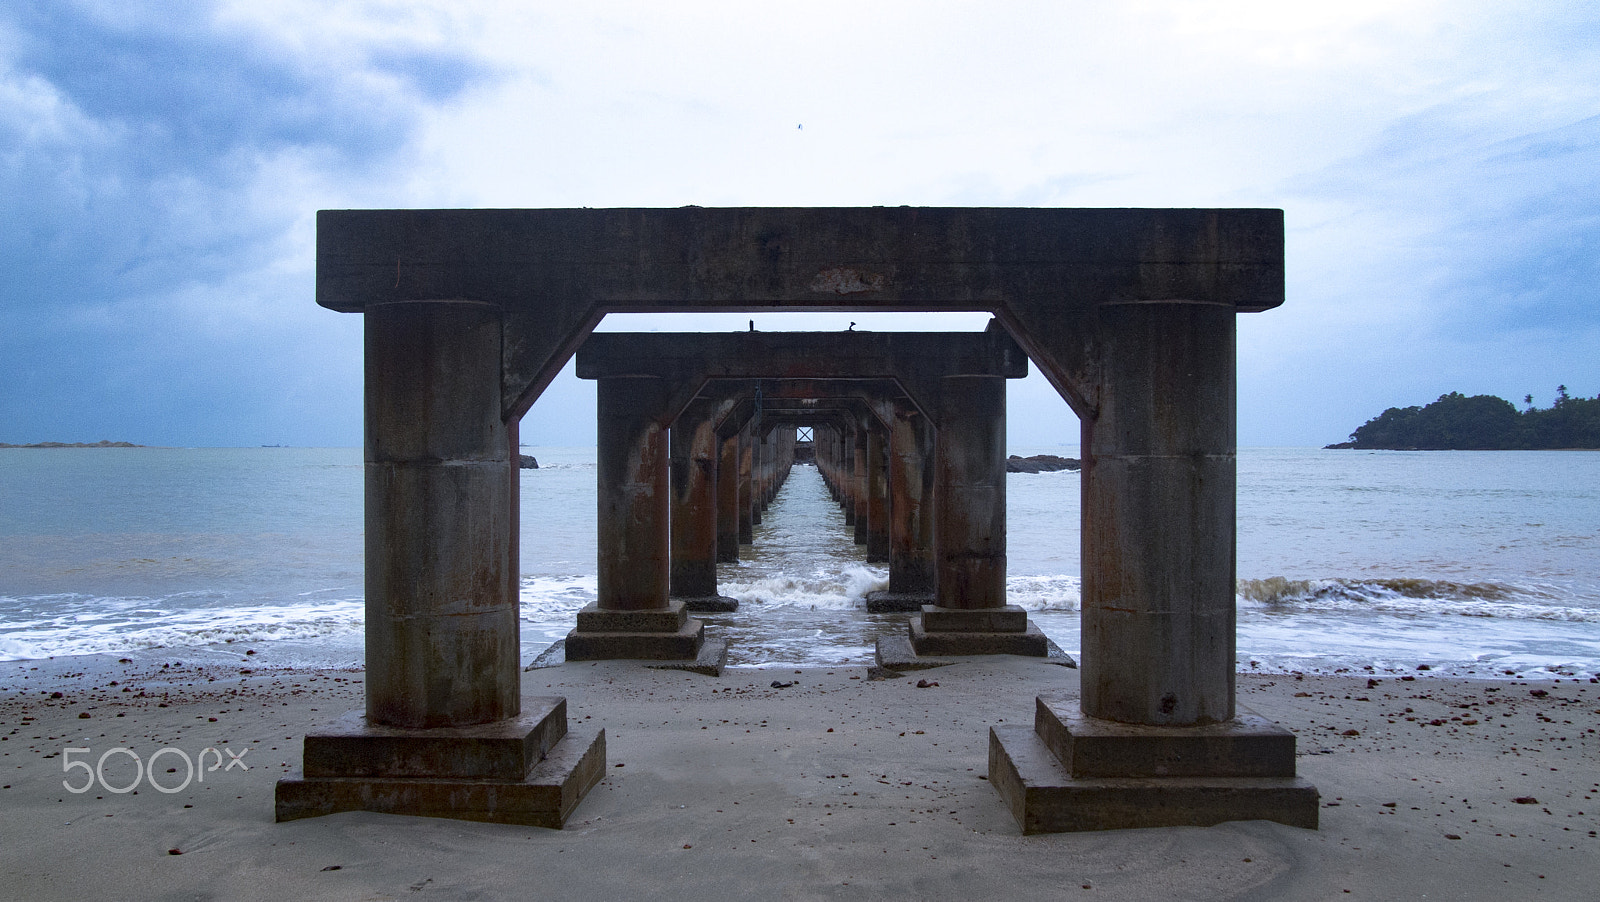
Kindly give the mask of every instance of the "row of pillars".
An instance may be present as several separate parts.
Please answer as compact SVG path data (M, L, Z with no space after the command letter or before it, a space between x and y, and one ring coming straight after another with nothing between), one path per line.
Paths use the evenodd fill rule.
M599 591L597 601L581 612L565 647L569 660L610 658L695 659L695 669L716 669L705 660L703 627L690 612L735 610L738 602L717 593L716 563L737 561L739 544L749 542L763 510L793 465L795 419L813 423L816 464L870 561L890 563L890 586L868 597L869 610L916 612L892 658L989 653L1048 654L1048 641L1005 596L1005 376L957 375L938 380L939 424L901 392L857 386L839 407L817 407L822 399L804 398L799 408L783 408L782 424L764 425L741 383L702 391L672 420L673 385L655 375L598 377Z
M759 416L727 429L729 399L697 398L672 422L666 380L646 375L597 379L598 598L579 613L577 626L566 639L565 654L569 660L628 658L689 662L688 669L719 673L726 660L726 642L705 640L703 621L687 616L691 611L734 611L738 601L718 595L716 564L738 560L740 544L749 544L764 512L788 476L794 460L794 428L762 428Z
M1256 816L1315 826L1316 789L1294 776L1294 735L1235 706L1235 314L1273 308L1283 301L1283 221L1277 210L679 209L322 211L318 215L317 302L366 317L367 708L305 738L304 772L279 781L279 819L359 809L558 825L605 770L604 733L567 725L563 698L521 699L517 609L518 515L517 420L606 312L769 309L992 310L1079 415L1082 429L1082 648L1081 695L1040 706L1037 725L990 730L990 778L1026 831L1219 822ZM605 608L580 613L577 634L694 632L670 603L669 485L657 385L638 379L639 397L602 391L603 520L626 542L627 568L649 571L639 581L602 559ZM934 559L937 622L1003 600L1003 461L983 380L952 378L937 387ZM889 353L924 344L839 332L819 355L788 349L790 370L818 378L858 378L873 348ZM921 376L950 375L959 355L918 353ZM889 448L891 575L896 545L894 436ZM997 442L955 442L946 433L989 430ZM672 354L655 352L626 361L636 374ZM758 351L784 351L784 341L762 338ZM622 521L635 515L655 523L648 531ZM720 377L755 378L722 366Z

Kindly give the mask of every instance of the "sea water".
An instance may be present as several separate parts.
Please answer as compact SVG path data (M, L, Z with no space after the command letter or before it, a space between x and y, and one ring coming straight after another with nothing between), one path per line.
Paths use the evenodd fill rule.
M1485 676L1590 676L1600 671L1600 452L1374 452L1248 448L1238 454L1238 666L1263 671L1396 671ZM281 664L346 665L361 662L363 616L362 463L359 449L134 449L0 449L0 661L91 654L235 655L245 647ZM904 616L867 614L861 598L888 581L884 565L868 564L813 467L797 466L736 563L719 565L720 591L742 601L738 613L706 616L712 633L729 639L732 664L764 666L867 664L877 635L905 629ZM541 468L522 471L521 604L523 658L528 662L572 628L577 610L596 598L595 468L593 448L530 448ZM1079 654L1079 473L1065 472L1008 476L1008 596L1066 651Z

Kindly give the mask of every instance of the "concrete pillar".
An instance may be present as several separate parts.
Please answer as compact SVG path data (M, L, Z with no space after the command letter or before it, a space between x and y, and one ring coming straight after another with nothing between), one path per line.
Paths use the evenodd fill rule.
M1100 313L1107 344L1098 416L1082 420L1083 710L1089 716L1132 724L1193 725L1230 720L1235 708L1235 434L1234 311L1231 305L1178 303L1105 305Z
M597 386L598 600L578 612L576 628L564 640L567 660L642 659L674 662L679 669L719 675L726 661L726 642L705 639L703 622L688 617L684 601L670 599L670 506L668 432L661 422L668 406L665 379L645 376L599 377Z
M867 430L866 467L867 518L866 559L870 562L885 562L889 560L890 537L889 532L889 504L886 444L887 435L878 423L872 422Z
M764 429L756 438L755 477L758 514L763 514L770 503L773 490L773 448L771 432Z
M1109 303L1099 309L1101 378L1095 414L1082 420L1083 572L1081 692L1078 706L1061 697L1037 697L1034 728L1001 723L990 730L990 779L1026 832L1211 824L1260 818L1315 830L1321 805L1317 788L1296 775L1295 734L1235 703L1235 458L1234 307L1197 302Z
M739 437L737 433L720 439L716 488L717 492L717 561L724 563L733 563L739 560L740 527L739 504L739 468L740 448Z
M868 478L867 473L868 463L867 448L869 431L864 416L857 416L853 431L851 504L854 512L853 517L850 521L854 528L854 542L859 545L866 544L870 519L869 499L867 486Z
M857 518L858 510L856 504L856 475L854 451L857 428L847 421L842 426L839 444L839 474L840 494L839 503L842 509L846 526L853 528Z
M869 593L866 600L870 612L920 611L923 605L934 604L937 579L935 544L935 430L930 420L909 401L901 400L894 404L894 419L889 442L889 585L886 590Z
M366 677L367 717L375 723L401 727L467 726L513 717L520 711L519 635L512 507L517 473L511 438L500 412L500 310L485 303L435 302L368 305L365 315Z
M936 435L936 493L937 597L939 607L958 609L998 608L1005 605L1005 484L1005 378L993 376L950 376L941 379L943 415Z
M663 379L648 377L612 377L597 380L598 604L602 610L628 611L666 609L669 595L669 527L670 521L667 434L659 419L667 406Z
M755 503L753 497L752 469L753 465L753 447L749 426L740 431L739 494L740 498L739 515L739 539L742 544L749 544L753 542L753 526L760 521L755 515Z
M910 618L908 640L916 656L931 656L1005 653L1041 657L1049 655L1050 642L1019 606L1005 604L1005 382L1003 376L943 376L940 389L942 414L936 437L936 602ZM895 669L892 653L880 639L878 656L880 665Z
M275 786L275 817L283 821L353 810L454 817L559 828L585 793L606 774L604 732L568 723L564 697L521 698L516 551L516 427L501 420L501 310L485 303L442 301L368 304L365 309L366 712L353 711L305 737L300 769L285 774Z
M715 432L715 402L698 398L688 406L669 430L669 465L671 489L671 510L669 591L671 598L682 600L687 609L693 611L731 611L737 609L737 600L718 595L716 569L718 550L717 470L721 444Z

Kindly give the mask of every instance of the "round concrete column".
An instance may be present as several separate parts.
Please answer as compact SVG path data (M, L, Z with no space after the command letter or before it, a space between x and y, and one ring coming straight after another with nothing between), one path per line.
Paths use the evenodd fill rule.
M868 507L866 546L866 559L870 562L886 562L889 558L889 499L885 431L874 422L867 431L866 484Z
M1005 518L1006 509L1005 435L1006 395L1005 378L990 376L952 376L941 378L941 418L936 435L936 505L937 605L946 608L992 608L1004 606L1006 565Z
M1173 302L1105 305L1101 309L1103 374L1097 415L1082 422L1082 706L1086 715L1122 722L1155 725L1195 725L1231 719L1235 701L1235 311L1231 305Z
M664 609L668 606L669 570L669 508L667 431L659 422L666 409L665 380L651 377L614 377L597 379L598 608L622 611Z
M496 306L466 302L369 303L365 310L366 714L373 723L410 728L465 726L515 717L520 711L519 633L512 507L517 470L500 404L501 312Z
M747 426L739 435L740 450L739 463L739 539L742 544L751 544L753 540L753 526L760 521L755 515L755 504L753 496L753 481L752 477L753 457L752 440Z
M738 435L734 434L720 440L718 466L716 478L717 508L716 522L717 538L717 562L736 563L739 559L739 454L740 448Z
M934 487L935 431L927 418L910 403L896 402L893 429L890 440L890 540L889 593L933 594L936 583L934 540Z
M840 505L843 511L845 526L854 527L858 513L856 494L856 461L854 448L859 429L848 420L844 423L840 443Z
M868 491L868 429L863 416L857 416L853 435L851 488L853 513L846 521L853 526L854 542L859 545L866 545L870 519L870 499Z
M680 417L669 431L671 497L672 501L670 539L671 551L670 590L671 596L696 597L716 595L717 522L716 473L719 445L710 416L710 404L695 400Z

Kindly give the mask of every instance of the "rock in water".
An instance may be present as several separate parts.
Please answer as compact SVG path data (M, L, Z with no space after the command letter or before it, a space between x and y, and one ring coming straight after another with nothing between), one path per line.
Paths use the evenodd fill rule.
M1081 468L1080 460L1052 455L1038 455L1026 458L1012 454L1006 461L1006 472L1011 473L1029 473L1052 472L1067 470L1077 470Z
M539 469L539 464L535 457L530 455L519 455L519 466L523 469Z

